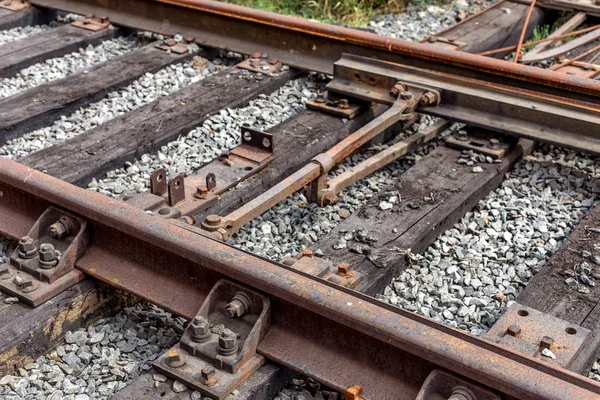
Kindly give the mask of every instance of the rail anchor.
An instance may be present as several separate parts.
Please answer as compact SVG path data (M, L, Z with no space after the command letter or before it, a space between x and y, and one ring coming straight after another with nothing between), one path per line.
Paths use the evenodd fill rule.
M0 265L0 290L16 297L22 302L35 307L55 296L84 279L83 273L75 269L75 262L83 253L86 249L88 244L88 234L85 220L50 206L38 219L26 236L22 237L17 247L11 255L9 263Z
M257 370L266 360L256 352L257 347L269 328L270 314L270 300L263 295L227 280L220 280L209 293L198 313L187 327L179 343L155 361L154 367L168 376L179 381L211 398L223 399Z

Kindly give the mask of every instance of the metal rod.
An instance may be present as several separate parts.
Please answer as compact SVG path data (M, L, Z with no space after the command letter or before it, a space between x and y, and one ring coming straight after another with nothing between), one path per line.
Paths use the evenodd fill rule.
M570 64L575 61L577 61L599 50L600 50L600 45L599 45L577 56L562 63L558 63L554 65L549 68L551 70L557 70Z
M549 37L542 39L525 43L523 46L526 47L546 42L559 40L568 37L589 32L600 28L600 25L594 25L594 26L586 28L580 30L567 33L554 37ZM503 52L515 50L518 46L514 45L497 49L489 50L477 54L483 56L487 56Z
M327 198L331 198L339 193L345 188L404 155L413 150L418 146L426 143L451 126L454 122L442 120L437 122L433 125L404 139L362 162L329 180L327 188L322 193L320 197Z
M524 40L525 35L531 15L535 6L537 0L532 0L532 1L528 10L523 27L521 31L520 37L517 46L514 59L513 58L513 63L518 63L521 52L521 48Z
M388 110L341 141L328 151L314 158L318 160L321 156L329 161L325 163L313 161L265 192L223 218L227 232L231 235L253 219L261 215L283 200L323 174L327 174L332 166L341 161L346 157L351 154L374 137L400 120L409 103L413 105L416 101L414 99L409 102L402 100L398 100Z

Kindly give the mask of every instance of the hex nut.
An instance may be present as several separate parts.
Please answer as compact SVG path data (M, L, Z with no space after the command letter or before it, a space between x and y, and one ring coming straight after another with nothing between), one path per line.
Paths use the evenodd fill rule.
M35 240L28 236L24 236L19 240L18 245L18 254L20 258L29 259L35 256L37 249L35 245Z
M312 250L308 249L306 249L301 252L301 257L306 257L311 258L313 257L313 253Z
M500 149L500 142L498 139L494 138L493 138L489 140L489 142L488 146L492 149Z
M208 320L202 316L196 316L192 321L189 326L190 334L192 341L197 342L202 342L207 340L212 334L210 330L210 324Z
M220 354L227 356L232 355L236 353L238 348L237 339L237 334L230 330L226 328L221 333L219 337L218 343L218 347L217 349Z
M39 264L41 268L46 269L50 269L58 264L57 252L52 244L45 243L40 245L39 256Z
M466 130L459 130L456 136L456 139L460 141L467 141L469 140L468 135Z
M63 219L60 220L50 225L49 229L49 233L52 237L57 239L61 239L70 234L68 224L67 225Z

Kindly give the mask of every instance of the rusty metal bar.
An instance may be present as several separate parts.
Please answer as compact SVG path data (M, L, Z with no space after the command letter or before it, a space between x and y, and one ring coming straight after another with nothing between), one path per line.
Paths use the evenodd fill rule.
M593 154L600 154L600 101L588 102L581 102L570 97L565 93L561 96L551 96L525 90L521 88L489 83L439 72L435 72L352 55L345 54L335 65L334 79L327 85L328 92L337 95L367 101L373 101L385 104L391 104L396 100L389 94L389 88L401 81L409 90L417 89L426 90L436 89L442 92L439 103L419 107L419 112L459 122L501 133L521 137Z
M597 97L600 92L600 82L569 76L540 69L455 51L439 49L434 46L388 38L365 32L246 8L209 0L46 0L31 0L32 5L64 10L81 14L91 13L108 16L112 23L134 28L167 34L181 33L185 37L195 37L198 44L250 54L260 51L298 68L332 74L332 65L346 52L429 69L467 76L550 94L565 91L576 93L583 100L590 96Z
M364 389L361 397L366 400L413 399L429 373L436 368L445 368L506 394L522 399L597 399L600 394L600 385L592 380L530 357L523 356L493 344L316 278L273 262L262 259L201 235L191 227L178 226L117 200L76 187L6 159L0 159L0 232L18 237L49 206L61 208L86 220L91 233L87 252L77 261L76 268L110 284L128 291L187 318L194 316L213 285L220 279L227 277L267 294L271 300L272 314L271 328L256 349L259 354L303 372L341 391L358 383Z
M319 194L320 199L332 199L345 188L362 179L386 165L434 138L440 133L447 129L453 124L451 121L441 120L430 127L426 128L421 132L416 133L383 150L377 154L363 161L359 164L328 180L326 189ZM319 201L323 204L323 200Z
M215 216L209 216L202 226L205 230L212 232L214 237L221 240L227 240L229 236L239 230L242 226L264 213L284 199L321 176L325 176L335 164L341 161L377 135L390 127L402 119L406 110L416 104L417 100L413 99L407 101L398 99L391 107L382 114L341 141L329 150L316 156L313 161L254 199L222 218Z

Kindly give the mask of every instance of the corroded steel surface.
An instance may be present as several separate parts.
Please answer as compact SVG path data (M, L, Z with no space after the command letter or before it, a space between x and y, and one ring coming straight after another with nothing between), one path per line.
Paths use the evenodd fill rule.
M553 72L541 69L452 50L444 50L428 44L407 42L357 30L266 12L209 0L32 0L31 4L85 14L90 13L108 16L113 23L125 26L167 34L181 33L185 37L194 36L198 43L212 47L228 49L246 54L262 52L292 66L332 74L334 63L345 53L372 57L418 67L464 75L508 84L546 93L554 93L558 90L577 93L584 99L589 96L598 97L600 90L600 82Z
M129 291L188 318L193 317L212 286L221 278L228 277L269 295L273 306L271 328L257 349L260 354L314 376L338 389L344 389L356 384L362 385L364 399L390 399L407 398L417 392L427 375L436 367L446 368L504 393L525 399L597 399L600 394L600 385L589 379L506 349L379 302L373 299L244 252L200 235L191 229L175 225L114 199L76 187L11 161L0 159L0 232L16 235L9 230L19 226L4 223L6 215L30 213L34 218L50 205L61 207L86 219L90 230L90 244L86 253L77 263L77 268L111 284Z

